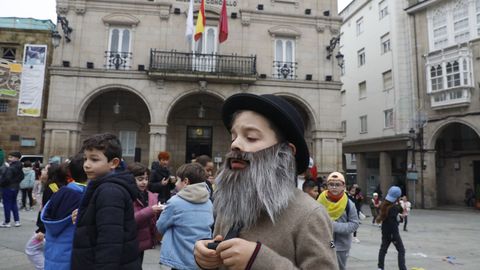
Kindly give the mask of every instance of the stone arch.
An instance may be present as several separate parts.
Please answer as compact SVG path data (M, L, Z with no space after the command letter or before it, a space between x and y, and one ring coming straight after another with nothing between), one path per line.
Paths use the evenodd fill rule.
M152 111L151 106L148 101L146 97L139 91L127 85L119 84L108 84L97 88L90 92L85 96L81 102L78 107L80 109L76 113L78 122L82 122L85 115L85 111L89 105L94 99L100 95L108 92L119 91L126 91L134 94L142 100L146 106L149 113L151 123L155 123L156 118Z
M278 92L274 95L285 97L293 101L298 105L304 109L310 121L309 123L304 123L305 125L310 124L310 130L312 131L316 130L317 122L317 118L313 108L312 107L310 103L300 96L289 92Z
M476 126L469 122L462 119L448 119L450 120L446 120L443 122L432 131L432 135L429 139L428 137L425 145L427 149L434 149L435 147L436 142L438 138L447 127L451 124L456 123L463 124L474 130L476 134L480 137L480 131Z

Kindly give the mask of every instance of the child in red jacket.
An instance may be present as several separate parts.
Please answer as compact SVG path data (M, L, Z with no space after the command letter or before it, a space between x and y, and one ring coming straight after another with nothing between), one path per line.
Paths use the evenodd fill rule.
M137 198L133 202L135 215L135 219L137 226L137 237L139 244L140 258L143 263L144 250L154 248L155 243L156 225L155 227L156 221L162 209L162 206L157 204L158 200L158 195L147 190L150 173L149 169L141 163L136 162L128 165L127 169L134 175L139 192Z

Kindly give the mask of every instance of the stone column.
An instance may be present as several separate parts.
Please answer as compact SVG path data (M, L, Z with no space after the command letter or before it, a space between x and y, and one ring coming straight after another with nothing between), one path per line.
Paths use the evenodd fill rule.
M150 124L150 133L149 131L150 136L149 157L149 164L153 163L152 162L157 160L157 156L160 151L162 151L166 150L167 127L167 125L165 124Z
M365 153L355 153L356 162L357 176L357 183L363 191L367 191L367 166L366 157Z
M424 208L432 208L437 206L437 192L436 169L436 156L435 158L436 150L426 150L423 154L423 162L422 167L418 166L420 176L419 179L419 183L417 186L417 192L420 196L420 203L422 198L422 191L423 189Z
M392 175L391 170L392 172L391 163L391 158L388 152L380 152L379 165L379 180L380 186L384 196L385 197L388 191L389 187L393 184Z
M62 120L64 121L56 120L45 120L45 126L44 130L45 136L45 142L44 157L46 161L53 156L59 156L63 158L67 158L73 156L71 155L76 154L79 149L79 134L81 130L82 124L76 121Z

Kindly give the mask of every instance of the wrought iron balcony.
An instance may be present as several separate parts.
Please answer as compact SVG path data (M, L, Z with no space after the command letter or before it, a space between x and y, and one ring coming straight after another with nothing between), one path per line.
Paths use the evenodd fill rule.
M197 77L202 76L207 78L222 77L235 77L241 80L255 80L257 75L256 64L256 56L247 56L229 55L209 54L189 53L173 51L159 51L152 49L151 52L149 72L151 76L184 78L191 77Z
M131 52L106 51L105 52L105 60L106 58L105 67L108 69L125 70L129 70L131 67L130 62L131 64L132 54Z
M273 68L274 72L273 74L273 78L282 79L294 80L297 76L296 75L297 63L295 62L274 61L273 61Z

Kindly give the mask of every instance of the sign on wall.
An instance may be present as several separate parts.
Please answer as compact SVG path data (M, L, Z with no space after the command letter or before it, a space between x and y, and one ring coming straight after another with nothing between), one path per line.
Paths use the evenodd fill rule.
M13 97L17 97L20 90L21 74L22 68L22 64L13 63L8 60L0 58L0 97L2 96Z
M17 115L20 116L25 116L40 117L41 110L45 75L45 70L47 51L47 45L40 45L26 44L24 50L23 65L19 99Z

